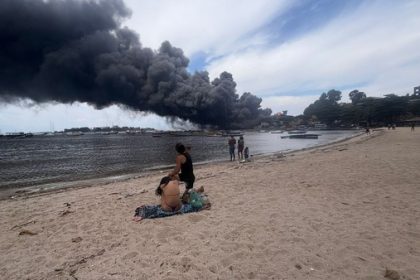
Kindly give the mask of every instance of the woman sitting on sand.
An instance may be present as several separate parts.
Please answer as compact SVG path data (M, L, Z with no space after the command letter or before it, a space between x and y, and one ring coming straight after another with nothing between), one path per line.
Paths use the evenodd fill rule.
M156 218L167 217L173 215L194 212L206 209L210 209L211 205L207 198L203 193L204 189L202 186L194 192L186 193L188 194L187 201L183 204L180 197L179 181L176 179L172 179L168 176L162 178L159 185L155 191L156 195L161 196L161 205L143 205L136 208L133 220L138 222L146 218ZM191 198L188 196L194 196Z
M179 182L178 180L172 180L170 176L169 178L168 176L162 178L159 185L156 190L156 195L162 196L161 197L161 207L164 211L173 212L177 211L181 208L182 204L180 197L180 193Z

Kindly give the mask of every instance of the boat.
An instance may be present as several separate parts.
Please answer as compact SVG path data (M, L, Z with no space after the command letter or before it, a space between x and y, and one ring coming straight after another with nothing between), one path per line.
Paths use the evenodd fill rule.
M221 137L224 135L221 133L213 133L211 134L207 134L204 136L211 137Z
M245 134L241 131L226 131L228 132L224 132L222 135L226 137L226 136L230 136L228 137L232 136L237 137L242 136Z
M304 134L308 131L304 130L291 130L293 131L288 131L288 134Z
M308 134L304 133L306 134L294 134L286 136L282 136L281 138L283 139L287 138L292 139L318 139L319 134Z
M21 132L17 132L15 133L7 133L5 136L8 138L17 138L19 139L27 137L25 135L25 133Z
M269 132L272 134L280 134L284 132L283 130L274 130Z
M83 132L79 131L75 131L73 132L66 132L66 136L80 136L84 134Z

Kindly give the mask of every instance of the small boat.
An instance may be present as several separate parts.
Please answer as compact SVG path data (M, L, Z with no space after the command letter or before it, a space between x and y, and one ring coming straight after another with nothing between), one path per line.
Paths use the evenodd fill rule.
M306 130L291 130L293 131L288 131L288 134L305 134L306 132Z
M230 136L228 137L232 136L237 137L242 136L245 134L241 131L226 131L228 132L224 132L222 135L225 137Z
M280 134L284 132L283 130L274 130L269 132L272 134Z
M80 136L84 134L85 133L83 133L79 131L74 131L76 132L68 132L67 131L66 136Z
M16 132L18 133L7 133L5 136L8 138L16 138L20 139L21 138L25 138L25 136L26 138L25 133L21 132Z
M319 134L291 134L293 135L285 136L280 137L283 139L287 138L292 139L318 139Z

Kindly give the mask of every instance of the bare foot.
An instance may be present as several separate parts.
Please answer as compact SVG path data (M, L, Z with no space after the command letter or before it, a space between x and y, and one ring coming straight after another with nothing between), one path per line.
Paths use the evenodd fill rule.
M140 222L143 218L139 216L135 216L134 218L133 216L133 221L138 222Z

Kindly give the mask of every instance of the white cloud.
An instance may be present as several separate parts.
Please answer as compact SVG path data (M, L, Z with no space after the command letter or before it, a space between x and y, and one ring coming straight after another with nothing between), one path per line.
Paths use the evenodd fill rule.
M255 48L242 52L233 54L212 62L208 68L212 77L225 70L232 73L238 84L238 92L249 91L260 96L283 95L297 95L301 92L311 91L318 94L331 88L343 89L353 85L361 85L358 90L365 90L369 96L384 94L391 92L401 93L412 92L412 87L420 82L418 75L420 71L420 53L418 49L420 45L420 18L418 14L420 7L420 1L401 2L397 5L383 5L384 1L375 2L371 1L361 7L353 13L341 15L322 28L300 37L292 41L266 48Z
M168 40L175 46L182 48L188 56L196 52L204 52L213 56L217 56L252 45L259 45L264 38L260 36L249 36L271 20L282 11L286 11L292 1L266 0L212 0L208 1L182 0L163 0L159 1L139 0L125 0L126 4L133 10L133 16L126 23L131 29L138 31L143 46L157 49L164 40Z
M302 114L305 108L307 107L317 99L319 98L319 95L310 95L308 96L273 96L265 97L262 102L261 107L264 108L271 108L273 113L274 114L278 112L287 111L287 115L297 115Z

